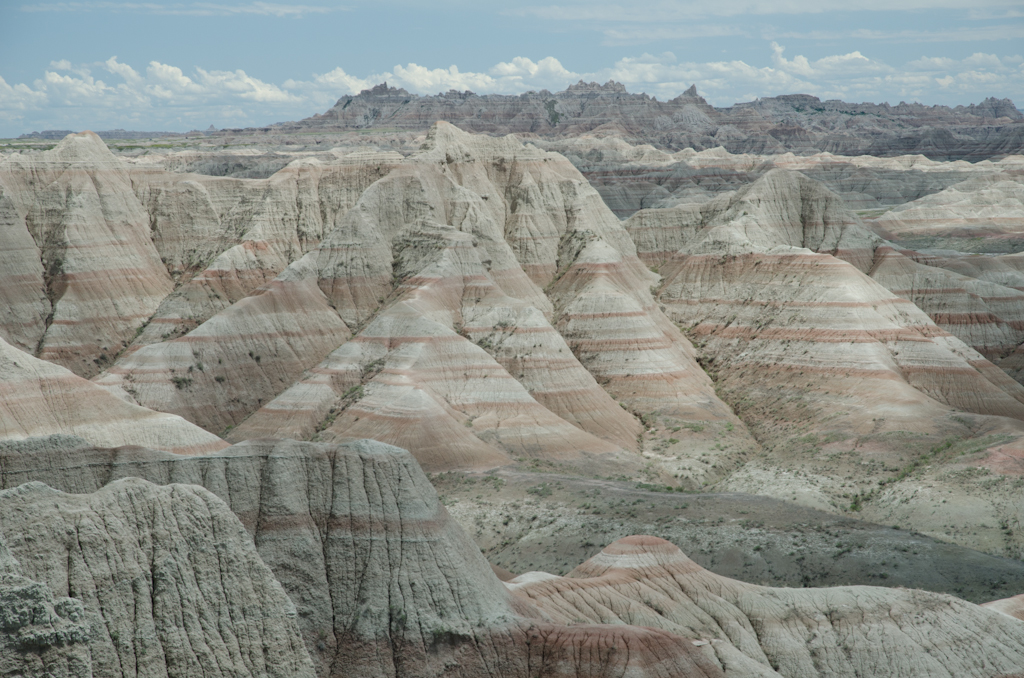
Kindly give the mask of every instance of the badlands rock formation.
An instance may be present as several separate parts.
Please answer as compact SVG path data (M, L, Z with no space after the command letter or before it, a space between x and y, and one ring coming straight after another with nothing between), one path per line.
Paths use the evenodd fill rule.
M637 212L627 223L642 258L659 269L664 279L657 295L671 317L689 331L719 389L771 455L749 464L727 481L726 488L797 498L811 506L861 509L863 497L873 498L881 488L904 479L924 461L954 461L989 470L983 451L998 444L1007 461L1001 468L1005 473L1019 461L1024 395L1020 386L964 342L940 328L921 309L880 285L885 282L905 293L918 285L923 270L947 288L958 282L947 271L906 261L859 224L833 193L801 175L776 169L741 191L700 204ZM1016 539L1008 545L996 526L1022 517L1005 495L980 493L971 517L990 528L962 543L1017 552ZM949 520L964 508L959 503L939 511L940 520L916 514L911 523L924 532L949 534ZM982 456L954 459L953 445L970 438L982 438L971 451ZM911 481L876 519L891 521L893 504L919 491ZM937 315L946 295L930 287L922 295ZM967 323L965 335L984 334L990 317ZM979 281L970 291L987 293L993 304L1004 301ZM960 482L948 477L938 483L950 490ZM1011 307L1016 290L1005 290Z
M851 104L836 100L822 101L806 94L765 98L727 108L712 108L697 92L696 85L666 103L642 94L628 94L621 83L586 84L581 81L562 92L530 92L519 95L479 95L466 91L423 97L383 84L354 96L344 96L323 115L262 129L262 133L385 128L425 131L435 120L445 120L465 130L491 134L526 133L544 136L572 136L592 131L619 133L630 140L675 150L689 148L700 150L722 146L733 152L773 153L823 151L844 155L888 156L922 154L937 160L978 159L1021 152L1024 117L1009 100L986 99L982 104L953 108L915 104Z
M725 192L742 188L773 168L796 170L822 183L839 195L850 209L862 211L879 210L913 201L969 179L1019 173L1021 156L977 162L938 162L921 155L908 155L888 158L838 155L825 151L807 155L731 153L721 146L698 151L688 147L673 153L660 150L650 145L631 145L620 137L586 134L562 139L543 138L531 141L539 146L565 155L599 191L611 209L622 219L643 208L670 207L678 204L704 202Z
M695 564L673 544L657 538L639 536L618 540L562 578L538 572L524 574L507 583L514 592L527 598L554 620L567 623L636 624L660 629L698 640L694 643L713 650L728 675L763 676L845 676L868 675L938 677L1019 675L1024 662L1024 640L1020 621L995 610L971 605L952 597L915 591L859 587L839 587L831 589L773 589L746 584L714 575Z
M297 676L305 670L286 622L298 624L319 676L621 676L838 676L862 673L901 676L1013 676L1024 662L1024 621L941 594L865 587L830 589L769 589L718 577L694 565L675 546L654 537L633 537L617 542L564 578L531 572L503 585L459 526L450 518L414 459L402 450L368 441L344 445L250 441L211 456L181 457L141 449L99 450L69 439L38 439L9 448L2 461L4 484L16 485L30 476L80 494L66 495L36 481L0 493L0 532L33 575L80 597L96 635L89 643L94 663L127 657L145 659L135 675L159 674L159 656L171 658L179 640L162 621L166 611L191 609L198 585L224 606L192 611L184 620L230 612L234 625L186 625L184 633L205 633L209 672L233 660L240 676L287 667ZM137 582L148 606L125 619L119 597L136 595L119 573L149 568L181 583L158 590L157 605L149 606L149 575ZM266 583L264 561L292 600L251 611L251 597L262 585L272 599L277 582ZM235 646L221 643L228 628L238 633L241 618L256 624ZM250 665L258 655L244 649L262 643L266 664ZM186 656L167 675L183 675L193 658ZM114 564L92 552L101 548L120 555ZM222 496L240 520L227 516L226 506L197 483ZM244 544L246 527L263 562ZM193 570L197 579L176 579ZM205 582L220 569L217 582Z
M981 237L1002 240L1020 240L1024 233L1024 162L1006 167L1006 171L971 178L939 192L893 208L873 221L872 225L889 233L896 239L907 240L924 236L968 239Z
M46 584L23 576L20 566L10 553L4 540L0 536L0 671L4 675L40 678L51 676L58 678L90 678L93 674L89 648L90 630L81 601L73 598L57 598Z
M299 159L267 181L247 181L174 173L141 159L135 168L115 157L95 134L68 135L55 149L38 155L13 155L0 162L0 218L2 243L4 306L0 329L6 341L89 378L112 363L132 343L143 345L181 334L275 278L289 263L317 245L337 214L348 209L365 187L387 172L396 155L365 153L326 159Z
M264 436L340 440L366 437L407 446L428 469L496 465L519 456L569 460L638 451L639 415L664 417L676 426L721 427L745 451L757 447L741 423L717 397L686 339L654 303L648 289L657 278L640 262L627 232L577 171L560 156L524 147L512 138L474 137L440 122L417 153L367 188L318 246L245 299L220 312L183 337L127 351L97 382L150 408L177 413L218 434L233 426L232 441Z
M34 663L48 664L56 646L69 646L65 662L56 662L56 674L107 676L313 676L313 668L296 626L295 608L256 552L250 538L224 503L202 488L187 486L158 487L136 478L117 481L89 495L66 495L35 481L0 493L0 533L25 576L42 584L21 579L20 595L9 592L0 611L16 642L29 648L26 669L41 673ZM0 663L13 660L16 651L3 653ZM52 602L47 592L70 597ZM38 662L30 662L32 650L40 654Z
M649 148L604 144L630 162L687 166L711 177L729 170L737 188L673 206L639 211L623 225L566 158L508 138L473 136L440 122L412 155L351 149L289 155L289 165L265 180L213 177L186 172L197 163L194 151L117 159L91 135L73 135L52 151L4 159L4 182L26 187L33 167L63 162L77 171L130 177L129 185L104 179L120 202L143 212L142 224L115 222L126 234L153 247L173 288L122 344L88 363L69 361L110 393L121 409L135 405L180 416L213 433L94 438L80 424L22 426L7 437L61 432L86 436L96 445L140 444L175 451L213 450L231 441L268 437L342 442L367 437L408 448L428 470L484 469L531 460L575 469L696 488L728 478L728 488L763 493L831 511L881 507L878 482L902 478L941 446L945 465L964 449L995 454L991 463L964 454L955 461L995 470L1007 482L1019 456L1024 392L1013 379L1024 370L1019 302L1024 281L1013 257L983 258L908 250L867 230L847 208L851 194L895 201L945 185L925 180L959 172L1012 176L1013 159L953 168L922 158L759 157L687 150L672 156ZM888 508L875 518L900 521L993 553L1015 554L1020 537L1000 526L1017 518L1016 504L987 492L976 499L980 529L948 528L950 514ZM36 282L0 287L12 311L2 328L7 338L35 352L20 320L46 297L47 272L28 279L12 264L14 278ZM26 223L40 200L27 188L6 215L24 243L12 260L43 271L43 254ZM879 182L841 184L863 170L907 177L899 191L885 198ZM806 176L817 172L846 187L845 198ZM790 474L814 457L813 481ZM48 220L64 223L63 212L50 210Z
M148 446L183 454L190 454L217 450L228 446L225 442L176 415L151 410L124 401L64 368L32 356L11 346L0 338L0 440L15 440L56 433L79 436L95 445L114 447L126 445Z

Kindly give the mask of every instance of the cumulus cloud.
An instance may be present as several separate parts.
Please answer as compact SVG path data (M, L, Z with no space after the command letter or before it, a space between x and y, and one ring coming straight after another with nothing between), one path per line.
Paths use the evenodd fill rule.
M671 52L626 57L598 71L575 72L551 56L535 60L521 55L499 63L483 72L463 71L456 66L430 67L414 63L394 66L390 71L357 76L341 68L273 84L241 70L228 71L200 68L185 71L179 66L152 61L142 67L125 63L113 56L100 63L74 64L58 59L33 83L11 84L0 78L0 135L14 135L34 129L104 129L123 127L176 131L208 126L249 126L302 118L327 109L341 96L357 93L383 81L421 95L453 90L508 94L542 90L558 91L578 80L623 83L631 92L645 92L660 99L673 98L692 84L714 105L726 105L760 96L799 93L856 101L922 100L931 103L966 103L990 96L1005 97L1024 90L1024 57L977 52L963 59L924 56L899 66L884 63L858 51L811 60L802 55L787 56L785 45L773 42L765 53L764 66L738 60L682 62Z

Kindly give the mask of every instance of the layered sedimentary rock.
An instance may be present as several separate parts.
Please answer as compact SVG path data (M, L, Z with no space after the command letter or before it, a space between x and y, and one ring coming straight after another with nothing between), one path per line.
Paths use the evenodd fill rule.
M333 151L293 160L266 180L245 181L174 172L179 166L177 155L134 159L130 172L139 198L149 211L154 227L154 241L171 273L182 285L163 302L132 348L179 336L268 283L299 257L315 248L369 185L389 172L401 159L397 154L360 150L348 153Z
M442 123L433 130L422 150L368 188L319 246L270 284L295 291L289 309L307 299L300 338L321 320L357 333L350 343L339 333L331 335L337 350L299 380L300 372L317 363L298 365L272 384L257 384L243 372L224 374L224 382L276 399L261 403L239 396L226 405L207 374L217 374L206 357L201 362L206 373L182 375L198 350L230 360L246 362L229 329L218 337L214 325L237 329L258 322L266 292L230 307L181 339L142 349L120 360L99 382L131 393L143 404L180 413L217 432L264 405L230 434L234 440L263 436L340 440L367 437L407 446L430 470L508 462L510 455L564 459L636 449L641 428L631 413L653 412L683 422L720 422L749 448L755 446L695 362L687 341L657 308L647 288L655 278L638 259L628 234L577 172L561 157L521 146L516 140L470 136ZM281 369L278 351L259 350L263 370ZM178 343L186 363L175 364L167 353ZM327 351L302 350L301 355L320 359ZM212 421L229 411L233 421ZM187 387L174 390L183 377Z
M115 157L97 136L87 133L67 136L55 149L34 155L12 155L0 164L0 222L5 225L2 236L4 316L0 316L0 330L9 342L89 378L106 367L124 351L180 335L269 282L303 254L316 247L323 236L371 183L385 174L402 158L396 154L370 151L340 152L295 159L268 179L248 181L175 172L174 157L126 159Z
M927 314L939 326L974 348L991 360L997 361L1014 350L1024 339L1024 293L1016 289L954 272L938 265L934 258L921 256L914 252L900 253L890 246L877 248L869 276L897 295L912 302ZM926 265L914 259L922 259L933 265Z
M98 503L117 501L108 513L127 520L141 511L121 507L123 498L133 493L178 499L163 510L191 527L196 507L210 506L205 534L190 537L194 543L209 544L211 527L233 534L229 525L220 525L219 502L199 488L173 484L154 489L147 481L202 484L225 499L254 539L256 548L294 603L265 607L276 616L295 608L297 621L320 676L430 676L441 675L552 676L723 676L720 662L688 640L653 628L551 625L531 604L507 591L472 542L448 515L424 474L406 451L368 440L341 446L290 442L246 442L214 456L185 458L138 449L107 450L83 449L79 441L54 439L9 447L2 459L4 485L13 485L31 477L82 495L61 495L37 482L0 494L0 503L46 499L62 513L77 505L94 510ZM41 547L57 552L69 542L60 523L41 530ZM191 556L201 566L223 550L165 546L173 557ZM66 555L48 570L43 559L35 566L64 585ZM16 521L48 519L44 510L21 511ZM0 533L10 536L12 528L0 517ZM112 538L96 540L107 547ZM23 536L12 548L24 547ZM115 607L104 618L119 614Z
M1024 622L952 597L919 591L860 587L839 587L828 589L771 589L727 579L700 568L669 542L653 537L630 537L617 541L564 577L532 572L507 582L510 588L529 599L554 620L571 623L634 624L662 629L687 637L712 650L725 667L727 675L762 676L836 676L875 675L930 678L940 676L1018 676L1024 661Z
M887 156L919 153L938 160L979 159L1021 151L1023 116L1009 100L988 99L978 105L952 108L917 104L854 104L799 94L765 98L727 108L713 108L698 94L695 86L665 103L643 94L629 94L621 83L580 83L560 92L530 92L518 95L479 95L465 91L423 97L383 84L354 96L345 96L323 114L294 123L286 123L264 130L271 132L389 128L407 130L425 129L437 120L445 120L469 131L493 134L528 133L551 137L576 135L594 130L618 132L629 139L672 149L725 147L732 152L775 153L816 150L842 154Z
M798 156L790 152L773 154L731 153L721 146L698 151L686 148L673 153L659 150L649 145L631 145L618 136L585 134L561 139L538 139L531 142L566 156L599 192L616 215L624 219L640 209L671 207L679 204L704 202L725 192L740 189L774 168L796 170L822 183L841 197L849 209L869 211L900 205L946 189L955 184L980 176L991 176L1019 171L1020 156L1011 156L998 161L964 162L936 162L918 154L888 158L837 155L827 152Z
M1024 236L1024 180L1018 165L1013 172L1000 172L971 178L936 193L896 207L874 220L872 224L899 239L918 238L922 236L943 236L951 238L972 238L983 237L1005 239L1020 239Z
M4 334L22 348L36 351L40 357L63 365L84 376L94 375L126 345L174 286L151 238L149 216L133 192L126 166L109 152L102 140L89 132L68 136L52 150L36 156L12 155L0 164L0 183L3 187L0 211L5 224L4 237L12 249L4 257L16 256L21 264L10 272L15 278L6 281L4 295L11 308L5 314Z
M774 170L745 190L698 205L640 212L627 222L641 255L664 275L658 296L672 318L688 330L719 390L770 452L768 458L748 463L725 483L727 488L793 499L828 510L861 510L863 498L887 497L869 509L875 519L898 524L900 516L924 532L952 535L950 518L964 519L951 504L927 515L917 508L905 513L896 502L907 500L920 489L918 478L883 493L878 489L912 476L922 454L933 454L959 471L986 465L982 457L944 452L968 438L960 454L998 448L1007 461L1000 468L1009 473L1021 455L1022 390L979 353L941 328L910 301L896 296L865 273L887 279L894 255L842 208L840 199L802 176ZM929 477L953 493L976 496L969 519L990 527L960 543L1016 554L1016 541L1005 542L995 526L1001 521L1016 520L1019 512L1002 492L979 493L966 476L942 476L939 465ZM957 280L936 268L933 276L948 287ZM921 270L908 262L910 283L891 280L906 289ZM984 333L985 321L971 324L971 332ZM993 294L980 283L970 289ZM931 298L941 300L940 290L931 290Z
M898 676L1011 676L1024 659L1024 621L944 595L869 587L825 589L771 589L723 578L699 568L670 543L648 536L619 540L565 577L529 572L503 585L460 527L451 519L410 454L370 440L343 445L285 442L247 442L215 455L185 458L138 449L99 450L68 439L35 440L8 447L0 460L3 484L12 486L34 477L65 490L94 494L64 495L37 482L0 493L0 503L34 508L0 520L0 528L17 554L28 552L26 533L36 535L34 543L62 555L54 560L34 559L30 568L64 587L92 571L87 563L66 573L67 556L102 546L128 556L122 564L166 568L168 561L191 557L201 578L207 564L231 552L244 526L295 606L296 622L321 676L570 676L850 676L859 671ZM175 517L174 529L186 532L198 523L207 529L191 537L191 550L170 541L167 560L143 558L133 542L112 535L151 534L154 546L168 543L159 528ZM64 522L51 519L95 511L105 505L108 529L92 528L90 541L73 535L92 523L80 519L69 535ZM172 483L202 484L225 499L242 524L221 517L225 506L201 489ZM92 597L124 590L106 585L81 593L88 615L95 613ZM125 624L116 605L104 606L103 620ZM233 535L225 548L202 550L218 534ZM152 527L132 526L131 517L154 514ZM30 528L11 536L10 521ZM235 578L225 577L222 590L234 591ZM176 599L188 600L191 587L182 587ZM148 635L135 632L136 645ZM94 648L94 662L105 655Z
M79 436L96 445L105 446L139 445L186 454L214 451L227 446L224 441L176 415L151 410L126 402L64 368L36 358L13 347L0 339L0 440L14 440L57 433Z
M146 346L126 355L95 382L116 392L126 393L135 401L148 407L178 414L211 431L220 433L239 423L254 410L283 390L350 335L348 328L317 286L315 275L300 263L289 268L279 277L216 315L185 336Z
M58 618L51 623L74 626L59 617L79 621L84 630L68 631L67 642L86 642L94 676L313 676L313 667L296 625L295 608L255 550L249 536L224 503L202 488L179 486L159 487L139 479L124 479L88 495L67 495L35 481L0 493L0 531L26 576L44 583L56 594L74 598L55 603ZM47 629L39 629L40 644L45 646ZM38 602L45 612L45 599Z

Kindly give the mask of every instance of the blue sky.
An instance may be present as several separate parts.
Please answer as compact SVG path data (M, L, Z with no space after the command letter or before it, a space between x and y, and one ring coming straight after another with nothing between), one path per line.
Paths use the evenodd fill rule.
M507 93L544 89L556 91L579 79L623 82L628 90L670 99L693 83L711 103L721 106L758 97L798 92L851 101L918 101L928 104L968 104L989 96L1008 97L1024 108L1024 8L1020 0L747 0L619 2L564 0L558 4L449 0L418 2L398 0L206 1L89 0L33 2L0 0L0 137L41 129L127 129L184 131L197 128L257 125L305 117L324 110L342 96L385 80L424 95L452 89Z

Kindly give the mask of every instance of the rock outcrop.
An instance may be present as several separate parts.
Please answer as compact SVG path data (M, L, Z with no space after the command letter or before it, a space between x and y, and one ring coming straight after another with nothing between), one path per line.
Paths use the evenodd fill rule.
M692 562L674 545L658 538L640 536L618 540L562 578L542 573L526 573L506 583L513 591L528 598L552 619L567 623L634 624L662 629L696 640L695 644L711 649L724 666L726 675L820 677L867 675L911 677L1016 676L1024 665L1024 621L947 596L916 591L861 587L839 587L828 589L772 589L734 581L712 574Z
M80 436L95 445L113 447L128 445L146 446L182 454L190 454L213 451L227 447L227 443L176 415L151 410L129 403L62 367L34 357L9 345L0 338L0 440L15 440L44 435L61 434Z
M232 441L262 436L342 440L368 437L408 447L429 470L491 466L519 457L571 460L638 450L639 414L669 418L674 424L710 422L751 450L757 447L695 362L687 341L656 305L648 289L655 278L637 257L629 235L577 171L560 156L520 145L515 139L473 136L440 122L415 154L368 187L317 246L272 281L182 337L128 352L96 382L145 406L177 413L214 432L230 431Z
M87 495L68 495L34 481L0 493L0 531L25 575L43 583L56 594L71 597L55 603L49 628L24 627L16 638L38 634L40 647L54 646L58 635L64 643L87 643L93 676L313 676L313 667L296 627L295 607L258 556L250 538L226 505L203 488L176 486L159 487L138 479L123 479ZM48 607L41 583L21 597L27 607L29 592L36 591L36 617L44 617ZM4 613L19 612L17 605L4 606Z
M661 102L645 94L629 94L619 82L602 84L581 82L561 92L530 92L518 95L478 95L454 90L434 96L418 96L385 83L354 96L345 96L323 114L292 123L276 125L264 131L282 133L383 128L421 131L441 119L468 131L491 134L526 133L549 137L573 136L593 131L618 133L630 140L675 150L691 147L699 150L723 146L733 153L773 153L823 151L850 156L863 155L886 156L920 154L939 160L974 160L1020 152L1024 117L1009 100L989 99L979 105L951 107L914 104L854 104L799 94L765 98L724 108L710 107L693 86L670 101Z
M838 676L863 672L899 676L1013 676L1024 660L1024 621L946 595L869 587L822 589L771 589L719 577L698 567L671 544L651 536L621 539L564 577L532 572L502 583L460 527L451 520L424 474L406 451L368 440L343 445L268 441L243 443L211 456L181 457L139 449L99 450L70 439L38 439L10 447L0 459L0 477L7 486L35 477L67 490L92 494L66 495L34 481L0 493L0 530L30 571L63 592L70 583L95 621L96 600L106 600L92 661L108 661L109 630L148 616L139 613L125 621L115 595L132 595L125 578L112 578L93 588L76 584L109 559L86 557L99 547L120 555L112 575L132 566L179 574L189 562L200 580L219 563L231 573L243 563L230 556L248 531L264 561L293 602L264 607L262 634L250 633L244 640L265 643L293 603L296 621L319 676L599 676ZM142 630L119 634L118 656L125 657L151 636ZM212 590L241 596L240 610L247 611L248 589L238 593L240 579L227 575ZM193 590L188 581L156 598L189 604ZM225 499L241 522L225 516L227 507L206 491L183 483L202 484ZM240 568L257 580L263 563ZM281 650L276 665L283 667L292 655Z
M997 445L1007 459L1019 459L1024 401L1022 390L981 354L941 328L919 308L880 285L868 272L900 289L913 288L917 265L908 261L911 273L890 277L885 246L844 209L838 197L803 176L774 169L749 187L702 204L639 212L626 223L644 260L659 268L663 280L657 297L672 318L687 329L718 389L771 454L729 477L726 488L793 499L826 510L858 510L883 487L907 478L923 460L965 439L978 438L979 451ZM994 528L1002 520L1017 520L1018 511L1001 496L970 490L948 475L942 484L979 499L971 518L994 527L964 544L1017 552ZM896 504L920 489L913 480L876 507L875 520L898 523ZM915 510L912 522L921 532L944 533L961 504L940 510L941 522ZM932 269L932 276L951 288L957 281L941 269ZM931 289L932 311L940 321L940 291ZM984 334L987 315L969 324L971 333ZM981 456L955 462L989 469ZM1000 299L979 282L971 291L985 291L996 304ZM870 480L864 475L867 468L876 468ZM981 420L955 412L985 415Z
M52 590L44 583L30 579L22 575L20 566L10 553L2 536L0 536L0 675L30 678L89 678L93 676L91 655L89 650L90 630L81 601L73 598L55 598Z
M136 448L115 450L82 449L81 441L54 439L27 442L0 461L4 484L12 485L30 477L85 495L63 495L37 481L0 493L0 534L6 535L18 555L34 546L32 567L66 588L68 562L77 567L69 579L91 572L76 547L76 533L90 525L92 538L80 548L114 548L134 566L148 565L171 574L187 573L190 557L199 577L231 554L243 528L224 517L225 506L200 488L170 483L203 484L224 498L252 536L262 561L242 568L255 580L266 562L294 604L271 600L259 608L267 616L262 634L250 633L244 640L266 643L271 621L292 610L320 676L495 676L569 678L575 676L722 677L721 664L688 640L662 631L632 627L569 627L548 622L530 603L508 592L460 526L450 519L425 475L406 451L371 441L339 445L287 442L247 442L210 457L180 457ZM131 578L112 573L105 586L74 588L94 613L93 595L104 601L105 626L120 631L117 656L131 656L152 633L127 631L121 610L134 608L125 599L100 597L132 595ZM150 515L152 536L122 540L140 530L129 521ZM97 517L76 530L67 527L73 508ZM100 627L102 642L94 642L94 663L111 642ZM147 539L170 552L162 559L152 559ZM229 579L214 591L234 592L241 579ZM179 537L159 529L166 524L188 533ZM280 650L277 664L284 673L289 655ZM216 633L203 645L215 651L220 643ZM185 586L171 590L183 598L196 590ZM231 558L229 564L241 566L255 555ZM211 544L224 534L231 537L223 547ZM250 612L244 596L236 613ZM301 666L293 662L291 675L302 675ZM217 611L193 611L200 619ZM213 624L222 634L231 628ZM170 484L156 488L147 481Z
M943 236L953 238L995 237L1002 239L1024 239L1024 180L1019 169L1014 172L1001 172L971 178L938 192L895 207L873 221L873 225L890 233L901 240L924 236Z
M89 132L69 135L52 150L38 156L11 155L0 164L0 217L4 224L5 258L15 254L20 264L3 272L15 278L5 281L4 299L11 307L3 315L5 335L18 346L71 369L82 376L92 376L110 361L156 310L161 300L173 290L173 283L152 240L148 215L134 193L125 164L113 156L99 137Z

